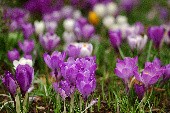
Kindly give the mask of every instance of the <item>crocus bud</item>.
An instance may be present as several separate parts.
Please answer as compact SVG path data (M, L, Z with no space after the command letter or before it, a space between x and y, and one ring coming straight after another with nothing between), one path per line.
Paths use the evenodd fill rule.
M5 74L4 78L2 78L2 82L9 92L14 99L15 97L16 92L17 88L17 85L15 81L14 77L10 72L6 71Z
M120 30L116 31L114 31L110 30L109 33L110 42L112 46L116 49L120 46L122 39L121 31Z
M40 35L38 34L43 34L43 33L45 29L45 25L44 21L39 21L41 22L35 21L34 23L36 35L37 34Z
M135 91L139 99L142 100L143 97L145 92L145 88L144 85L142 85L134 84Z
M75 21L76 20L70 19L66 19L65 21L64 19L63 25L66 31L71 32L73 32Z
M34 47L34 41L32 40L24 40L23 44L20 40L20 42L18 42L18 44L20 48L24 53L25 54L29 54L33 51Z
M19 52L17 51L19 50L14 49L10 51L8 51L7 55L9 60L13 62L14 60L18 60L20 56Z
M34 29L31 23L27 23L22 25L22 29L24 36L25 39L27 39L34 33Z
M115 20L113 16L107 16L103 18L103 24L106 28L110 29L114 24Z
M60 38L55 34L46 33L45 35L40 35L39 39L41 44L45 50L49 51L53 51L51 50L55 49L55 46L56 48L60 41Z
M153 26L149 28L148 31L148 36L154 43L156 48L159 48L164 35L164 28L160 26Z
M93 10L99 17L103 18L106 14L106 12L107 10L105 5L101 3L98 3L97 5L96 3L93 9Z
M25 96L26 93L30 87L32 83L34 76L34 69L27 64L25 65L19 65L17 66L15 76L16 74L16 80L18 84L19 85L21 90L22 96Z

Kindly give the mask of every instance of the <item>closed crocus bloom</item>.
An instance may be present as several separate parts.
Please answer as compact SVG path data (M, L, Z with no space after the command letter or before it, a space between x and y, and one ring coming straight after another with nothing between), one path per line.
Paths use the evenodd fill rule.
M97 5L96 3L93 9L93 10L99 17L103 18L106 14L107 9L106 8L105 4L99 3Z
M115 20L113 16L107 16L103 18L103 24L106 28L110 29L114 24Z
M22 41L18 42L18 44L20 48L24 53L25 54L29 54L33 51L34 47L34 41L33 40L29 40L25 39L23 43L21 42Z
M113 2L110 2L106 4L107 12L109 15L114 15L116 13L117 9L117 5Z
M67 99L66 98L71 96L71 94L73 94L75 90L75 87L71 85L68 81L62 81L64 80L60 81L59 83L57 82L53 83L53 87L55 91L59 93L63 100Z
M27 24L23 24L22 27L23 34L25 39L27 39L34 33L34 29L31 23L25 23Z
M57 22L55 21L46 21L45 24L47 32L51 33L55 33L55 31L57 27Z
M126 84L129 83L129 79L134 75L134 72L138 71L137 62L138 58L137 57L133 58L125 57L124 60L120 60L118 59L117 61L115 70L114 70L116 75L121 78L123 79Z
M110 42L112 46L116 49L120 46L122 39L122 35L120 30L116 31L114 31L110 30L109 33Z
M164 35L164 28L160 26L153 26L149 28L148 31L148 37L151 38L154 43L156 48L159 48Z
M60 67L63 63L65 59L66 55L65 52L61 53L61 52L54 51L51 55L51 56L46 53L45 52L43 57L44 57L45 64L46 63L49 68L55 71L56 69L60 68Z
M124 24L128 23L127 22L127 17L126 16L122 16L120 15L116 17L116 22L121 25Z
M43 33L45 29L45 25L44 21L40 21L39 23L39 21L35 21L34 23L36 35L37 34L40 35L38 34L43 34Z
M17 51L19 50L14 49L10 51L8 51L7 55L9 60L11 61L18 60L20 56L19 52Z
M70 32L74 32L73 31L75 23L75 20L73 19L67 18L69 19L65 19L63 23L63 25L66 31Z
M147 42L148 37L147 37L145 34L143 38L141 35L131 35L127 37L129 46L130 46L132 50L136 49L141 50L144 48Z
M94 26L93 26L89 24L85 24L87 25L83 26L82 31L83 38L86 40L88 40L94 35L95 31L95 30Z
M164 70L163 81L169 80L170 78L170 64L169 64L165 66Z
M71 18L73 15L73 7L71 6L65 6L61 9L62 15L62 17L65 18Z
M80 10L75 10L73 13L73 18L76 19L80 18L82 15Z
M144 32L144 25L140 22L136 22L134 26L135 26L136 35L137 34L143 34Z
M63 34L63 38L66 44L67 45L76 41L76 37L74 33L73 32L69 32L65 31Z
M135 91L137 95L140 100L143 98L145 92L145 88L144 85L142 85L134 84Z
M25 96L26 91L27 92L31 85L34 77L34 69L27 64L25 65L19 65L17 66L15 76L16 74L16 80L18 84L20 87L22 95Z
M11 94L12 98L15 98L16 91L17 89L17 85L15 81L14 77L10 72L6 71L5 74L6 75L2 78L2 82L9 92Z
M60 41L60 38L55 34L46 33L45 35L40 35L39 39L41 44L46 51L51 51L56 48Z
M139 74L136 70L134 73L136 79L144 84L146 88L147 88L152 85L156 83L163 74L164 72L164 68L160 66L159 60L157 59L156 59L152 62L147 62L145 63L145 67L141 74Z

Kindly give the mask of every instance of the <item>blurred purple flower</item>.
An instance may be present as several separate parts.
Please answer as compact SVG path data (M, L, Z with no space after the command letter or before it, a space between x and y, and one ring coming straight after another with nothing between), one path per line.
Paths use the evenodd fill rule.
M169 64L165 66L165 69L163 77L163 81L166 81L170 79L170 64Z
M164 28L160 26L153 26L149 28L148 31L148 37L152 39L154 43L156 48L159 48L164 35Z
M19 40L18 44L20 48L24 53L24 54L28 55L29 54L33 51L34 47L34 41L32 40L25 39L23 43L20 41Z
M94 26L90 25L91 24L87 24L83 26L82 31L83 38L87 41L91 38L93 38L91 37L95 34L95 30Z
M112 46L116 49L121 45L122 39L122 35L120 30L116 31L114 31L110 30L109 33L110 42Z
M22 27L23 34L25 39L27 39L34 33L34 29L31 23L25 23L27 24L23 24Z
M19 85L21 90L22 96L25 96L25 94L28 90L30 87L34 77L34 69L27 64L25 65L18 65L16 69L15 76L16 74L16 80L18 84Z
M65 81L61 80L63 81L53 83L53 88L54 88L56 92L58 92L63 99L64 101L67 97L71 97L69 96L74 93L75 89L76 88L69 83L70 82Z
M160 62L158 59L156 59L152 62L147 62L145 63L145 67L141 74L139 74L136 70L134 73L136 79L141 82L145 85L145 88L147 88L152 85L156 83L163 74L164 73L164 69L165 68L161 67Z
M67 49L68 56L75 58L77 58L80 54L80 48L77 47L73 45L69 45Z
M17 49L12 49L14 50L8 51L7 55L9 60L11 61L18 60L20 57L20 55Z
M129 79L135 74L133 73L138 71L137 62L138 58L137 57L133 58L125 57L124 60L120 60L118 59L117 61L115 70L114 70L116 75L124 80L125 84L128 84L129 83Z
M136 22L134 26L135 26L136 32L136 34L140 34L140 35L144 33L144 25L140 22Z
M8 71L6 71L5 74L4 78L2 78L2 82L9 92L11 94L12 98L15 98L16 91L17 89L17 85L15 81L14 76Z
M121 0L120 5L126 12L128 12L132 11L135 6L139 4L140 0Z
M45 50L50 51L51 51L56 48L56 47L59 43L60 42L60 38L55 34L46 33L46 34L42 36L41 34L39 38L41 44Z
M134 84L135 91L137 95L140 100L143 98L145 92L145 88L144 85L142 85Z

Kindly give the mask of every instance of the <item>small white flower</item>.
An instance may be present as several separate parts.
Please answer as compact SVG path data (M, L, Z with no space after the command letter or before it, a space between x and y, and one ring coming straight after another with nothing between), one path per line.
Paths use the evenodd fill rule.
M82 15L80 11L81 10L75 10L73 13L73 18L76 19L80 18Z
M106 6L107 10L107 13L110 15L114 15L116 13L117 9L117 5L113 2L109 2Z
M99 3L95 5L93 11L100 17L104 17L106 13L107 10L105 5L101 3Z
M113 16L107 16L103 18L103 23L105 27L109 29L110 28L114 25L115 20Z
M45 29L45 25L44 21L39 21L41 22L36 21L34 22L35 30L36 34L42 34L43 33Z
M33 65L33 64L32 60L24 58L22 58L18 61L19 60L15 60L13 61L14 69L16 69L18 65L26 65L27 64L32 67Z
M57 27L57 22L55 21L49 21L45 22L46 29L49 31L52 31L50 30L54 31L55 31L55 30Z
M125 16L120 15L118 16L117 16L116 20L118 24L122 24L120 25L124 24L127 24L127 17Z
M147 42L148 37L147 37L145 34L143 38L141 35L130 35L129 37L128 35L128 39L127 37L129 45L132 50L136 49L141 50L144 48Z
M76 37L74 33L73 32L69 32L65 31L63 34L63 38L66 44L68 44L72 43L76 41Z
M65 21L64 19L63 25L66 31L71 32L73 32L74 27L75 23L75 20L73 19L66 19Z

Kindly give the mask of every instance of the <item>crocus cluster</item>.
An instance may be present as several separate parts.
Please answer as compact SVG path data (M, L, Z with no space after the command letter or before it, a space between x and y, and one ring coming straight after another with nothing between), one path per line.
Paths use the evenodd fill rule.
M67 61L63 61L65 60L65 55L66 54L55 51L56 52L53 52L51 56L47 54L44 54L44 59L48 67L55 71L54 73L56 78L56 82L54 83L53 84L54 89L61 95L64 100L67 98L65 97L70 97L74 92L77 89L82 95L85 100L86 100L89 95L95 90L96 84L95 73L97 66L95 62L95 57L91 57L79 58L74 59L73 57L69 57Z
M147 90L148 89L153 85L161 78L164 76L165 80L169 75L168 71L169 69L169 65L168 65L165 67L167 68L161 66L161 64L160 60L156 58L153 62L147 62L146 61L145 66L141 73L140 71L139 73L137 63L137 58L131 58L127 57L123 60L118 60L116 64L115 73L117 76L123 79L126 85L129 85L129 83L132 83L134 79L131 78L134 77L135 77L136 80L139 81L140 84L138 84L138 83L134 85L136 92L140 99L142 99L141 98ZM164 75L164 70L166 73ZM166 71L165 70L166 68Z
M22 65L24 64L19 64L16 68L15 73L15 77L11 72L7 71L6 71L3 78L2 77L2 81L4 85L7 89L11 95L13 99L14 99L17 92L17 87L19 87L21 91L22 96L24 97L31 85L34 77L34 70L30 65L26 64Z

